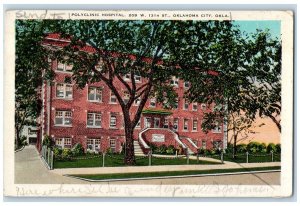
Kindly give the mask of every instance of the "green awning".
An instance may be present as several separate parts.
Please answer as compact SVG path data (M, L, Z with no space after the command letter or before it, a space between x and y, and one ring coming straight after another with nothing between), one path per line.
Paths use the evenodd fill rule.
M171 111L163 110L148 109L145 110L144 111L143 109L142 114L156 114L165 115L169 115L173 113Z

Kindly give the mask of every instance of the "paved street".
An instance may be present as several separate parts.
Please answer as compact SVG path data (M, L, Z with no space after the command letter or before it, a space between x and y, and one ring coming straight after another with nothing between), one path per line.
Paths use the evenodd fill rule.
M169 166L121 167L90 168L58 169L49 171L41 160L34 146L29 146L20 151L15 154L15 183L19 184L90 184L92 183L64 176L64 174L84 174L109 173L132 172L170 171L171 170L196 170L236 168L264 166L279 166L281 163L254 163L246 164L226 163L222 165L183 165L175 166L173 165ZM203 184L231 184L256 185L280 184L280 172L271 172L269 173L246 174L238 175L214 176L181 178L159 179L149 180L127 181L112 182L109 184L188 184L192 185ZM107 182L103 182L95 184L107 184Z

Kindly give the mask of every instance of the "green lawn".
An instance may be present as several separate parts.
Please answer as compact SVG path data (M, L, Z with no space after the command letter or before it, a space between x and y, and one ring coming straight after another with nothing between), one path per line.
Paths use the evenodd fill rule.
M55 160L54 163L54 167L55 169L62 168L74 168L95 167L102 167L103 162L102 157L103 156L91 158L92 156L88 155L86 156L81 156L77 158L89 158L91 159L76 159L63 161L61 160ZM151 165L183 165L187 164L187 160L183 158L178 158L174 159L168 158L162 158L152 157ZM116 155L105 156L105 165L106 167L110 167L125 166L124 162L123 161L123 155L115 154ZM144 158L137 156L136 159L136 166L147 166L149 165L149 161L148 157ZM188 164L221 164L221 162L216 162L199 160L199 163L195 160L190 159Z
M249 154L248 162L251 163L268 162L272 162L272 159L270 154L262 153L257 153L255 154ZM237 154L236 158L234 158L233 159L232 154L224 154L224 161L229 161L239 163L246 163L246 154L244 153L240 154ZM274 154L273 159L274 162L279 162L281 161L281 157L280 154ZM216 157L214 158L218 159L220 158Z
M156 177L171 176L190 175L211 174L222 173L235 172L239 172L260 171L275 170L279 170L282 168L279 166L276 166L272 167L266 167L248 168L228 169L224 169L204 170L184 171L174 171L158 172L128 173L105 174L93 174L85 175L87 174L73 175L69 175L71 176L89 179L93 180L97 180L118 179L135 178Z

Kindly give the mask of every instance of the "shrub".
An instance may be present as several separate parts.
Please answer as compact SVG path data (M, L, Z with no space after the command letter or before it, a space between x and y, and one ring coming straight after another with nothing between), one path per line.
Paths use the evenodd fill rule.
M62 159L61 154L62 156L62 149L57 147L54 147L53 150L54 158L58 159Z
M260 147L261 144L257 142L250 142L247 146L247 150L251 153L256 153L260 151L261 145Z
M48 147L52 147L54 143L53 142L53 141L50 137L49 135L45 135L43 140L42 144Z
M157 146L151 143L148 143L149 146L152 152L155 153L157 149Z
M167 149L166 145L162 145L158 147L157 146L156 153L161 154L165 154Z
M78 156L84 154L84 150L83 146L79 143L75 144L75 145L72 149L72 153L74 156Z
M169 154L175 154L175 147L173 145L169 145L166 150L166 153Z
M72 153L70 149L69 149L66 148L62 150L62 152L61 156L63 160L69 160L71 157Z
M247 145L245 144L240 144L238 145L237 146L237 153L243 153L247 152Z
M267 151L267 147L265 143L262 143L258 145L258 151L264 153L268 152Z
M276 150L276 145L273 143L269 143L271 144L268 144L267 148L267 152L270 153L272 150L272 152L276 152L277 148Z
M27 141L27 137L24 135L23 134L20 138L20 143L19 141L20 146L24 146L28 145Z
M281 144L277 144L275 145L276 149L276 153L281 153Z

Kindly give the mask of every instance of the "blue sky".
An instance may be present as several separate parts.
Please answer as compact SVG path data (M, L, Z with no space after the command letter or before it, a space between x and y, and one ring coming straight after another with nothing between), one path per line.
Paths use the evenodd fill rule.
M271 34L273 38L280 38L280 32L281 34L280 27L280 21L272 20L267 20L263 21L234 21L235 23L233 24L239 25L240 30L249 33L255 33L256 29L259 29L264 30L269 29Z

